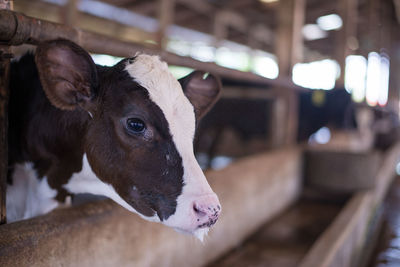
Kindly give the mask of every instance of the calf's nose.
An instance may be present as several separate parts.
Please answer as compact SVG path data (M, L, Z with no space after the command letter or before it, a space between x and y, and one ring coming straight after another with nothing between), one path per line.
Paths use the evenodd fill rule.
M193 206L194 215L197 222L198 227L200 228L205 227L209 227L216 223L217 220L221 211L221 207L218 199L216 195L215 194L211 194L209 195L201 196L194 201Z

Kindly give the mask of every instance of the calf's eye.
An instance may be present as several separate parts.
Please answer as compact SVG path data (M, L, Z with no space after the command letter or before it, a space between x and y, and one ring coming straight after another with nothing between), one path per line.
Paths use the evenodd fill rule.
M145 131L146 127L145 123L140 119L136 118L128 118L127 121L126 126L128 130L134 133L142 133Z

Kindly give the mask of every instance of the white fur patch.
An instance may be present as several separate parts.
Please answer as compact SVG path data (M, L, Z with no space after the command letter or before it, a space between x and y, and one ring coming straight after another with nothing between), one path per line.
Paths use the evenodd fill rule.
M204 237L207 236L209 229L210 228L201 228L196 230L195 229L194 235L202 242L204 241Z
M8 185L7 188L6 202L7 216L7 221L10 222L29 218L47 213L56 208L60 203L53 198L57 195L57 191L49 187L46 176L39 181L36 171L33 168L33 163L25 163L23 164L16 164L14 170L12 180L13 178L13 185Z
M157 215L150 217L145 216L139 213L131 206L127 202L121 198L115 190L112 185L102 182L96 175L91 168L87 158L86 154L84 154L83 159L83 163L82 170L78 173L74 173L67 184L63 187L68 191L73 194L86 193L105 196L111 199L123 207L132 212L136 213L145 219L154 222L159 222L159 219Z
M142 55L138 55L133 63L127 64L125 69L133 79L148 91L151 100L160 107L169 125L170 132L178 152L182 158L184 171L184 187L182 193L177 200L177 211L162 223L182 231L193 231L196 224L193 214L191 214L194 199L198 196L213 193L198 163L195 158L193 150L193 141L195 129L195 119L194 108L185 95L180 84L169 71L166 63L161 61L156 56ZM199 237L204 235L205 231L201 231L195 230ZM189 218L193 218L193 222L188 222ZM188 229L178 228L183 226Z

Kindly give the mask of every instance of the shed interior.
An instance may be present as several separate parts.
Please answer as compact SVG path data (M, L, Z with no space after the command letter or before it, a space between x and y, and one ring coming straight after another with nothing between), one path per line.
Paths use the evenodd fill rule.
M400 215L395 202L399 188L400 162L400 51L400 0L109 0L0 0L0 266L270 266L395 266L400 263L398 238L400 234L396 220ZM109 200L86 195L74 195L72 207L58 209L42 216L7 224L6 201L8 162L7 141L9 64L43 41L57 38L69 39L90 52L94 61L101 65L113 65L122 58L144 53L159 55L177 79L195 70L202 70L221 77L223 89L220 98L213 108L198 124L194 144L196 157L223 206L223 213L203 243L190 236L183 235L161 225L145 221Z

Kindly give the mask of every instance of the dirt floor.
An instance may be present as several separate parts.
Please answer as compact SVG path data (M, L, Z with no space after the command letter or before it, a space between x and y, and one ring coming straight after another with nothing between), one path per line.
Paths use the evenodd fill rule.
M297 266L301 260L321 233L329 226L339 212L343 205L336 203L326 203L319 201L313 201L302 198L296 204L272 221L266 224L240 245L207 267L256 267L267 266L282 267Z

